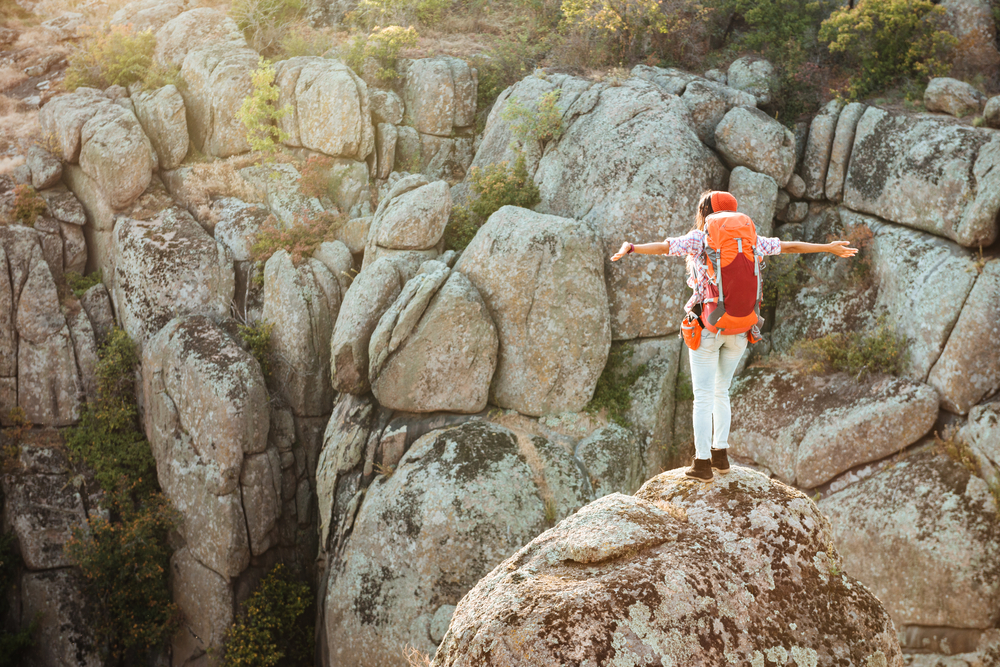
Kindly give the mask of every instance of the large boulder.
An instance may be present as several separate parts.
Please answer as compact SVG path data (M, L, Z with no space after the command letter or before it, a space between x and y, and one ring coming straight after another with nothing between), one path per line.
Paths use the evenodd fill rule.
M606 275L613 338L618 339L659 336L676 331L684 310L686 272L683 260L630 256L627 261L611 263L610 256L619 249L623 240L650 242L685 233L691 229L698 197L705 190L721 187L727 171L696 135L686 103L644 80L633 78L618 87L567 78L562 84L559 105L566 104L564 134L555 146L547 146L533 177L541 192L540 212L581 220L594 230L598 238ZM487 137L504 134L488 125L476 162L487 145ZM503 115L495 108L488 123L497 123L494 114ZM530 77L513 89L520 95L521 85L537 77Z
M727 83L730 87L752 94L756 99L758 106L767 106L771 104L780 87L774 66L767 60L753 56L745 56L734 61L727 70Z
M634 497L615 494L601 498L538 537L483 578L459 603L432 665L439 667L450 665L681 664L786 664L790 658L798 665L868 664L901 667L903 659L892 621L874 595L843 571L838 553L832 548L830 524L805 495L747 469L736 468L709 487L684 478L681 470L663 473L645 484Z
M585 92L595 85L590 81L562 74L541 77L532 75L525 78L502 92L495 102L488 116L472 165L478 167L504 162L512 166L520 154L524 154L529 173L534 173L542 152L542 147L530 138L523 142L515 136L513 129L516 122L504 118L504 109L514 100L530 113L536 113L541 100L546 96L555 96L556 107L562 115L564 124L571 119L567 111ZM400 128L400 141L404 140L404 128Z
M275 83L280 92L278 106L290 105L293 111L279 120L279 127L288 134L287 145L300 146L332 156L363 160L374 150L375 138L367 86L351 69L338 60L318 57L298 57L277 63Z
M878 288L876 309L888 313L898 332L908 339L909 359L903 370L911 377L924 381L943 350L977 278L977 269L971 253L951 242L929 234L849 213L841 207L839 216L847 224L866 224L875 235L871 246L872 263Z
M62 172L62 162L40 146L30 146L27 152L26 163L31 172L31 184L37 190L41 190L55 186L61 178Z
M553 412L581 410L589 401L607 358L611 335L606 290L603 273L604 258L597 238L587 225L506 205L489 218L463 253L456 269L467 276L479 291L497 327L500 341L500 352L490 394L494 404L535 416Z
M189 52L206 45L215 44L224 45L231 49L238 49L247 47L246 41L235 21L222 12L206 7L199 7L179 14L165 23L156 31L156 48L154 54L155 61L162 65L181 67Z
M461 59L446 55L410 61L403 85L403 96L405 112L404 122L421 133L447 137L452 134L453 129L471 126L475 119L478 77L477 70Z
M446 264L431 260L420 273L405 284L400 295L382 317L371 338L369 350L369 375L373 393L381 405L389 409L416 412L446 411L464 413L478 413L486 407L491 379L497 364L498 339L496 327L478 291L464 274L451 271Z
M805 488L815 488L859 464L880 460L919 440L932 428L937 416L939 398L933 388L906 379L884 376L859 381L845 373L824 377L788 370L757 367L746 370L734 383L732 400L733 424L730 439L733 453L767 467L781 480Z
M232 257L228 250L209 236L187 211L176 207L164 210L148 221L120 218L114 229L115 266L113 298L121 325L134 340L142 344L174 317L184 314L202 314L218 320L228 315L235 288Z
M81 127L81 147L79 160L82 170L96 182L114 209L124 208L137 199L150 184L154 163L153 148L140 123L132 112L117 105L112 104L99 111Z
M173 319L144 347L142 361L142 393L146 432L157 464L157 475L165 494L182 516L178 528L194 558L223 577L235 577L248 565L251 551L256 555L267 551L266 536L278 517L276 512L255 515L246 509L252 495L266 491L265 486L249 487L240 481L249 457L267 450L269 421L267 391L257 361L207 318L192 316ZM273 472L280 481L280 469Z
M769 175L782 187L788 183L795 165L795 138L792 132L762 111L755 108L737 107L728 112L715 129L716 147L730 167L743 166L755 171Z
M369 341L381 317L399 295L405 280L401 273L398 261L392 257L382 257L363 269L354 279L344 295L331 340L331 368L332 386L336 391L364 395L370 388L369 376Z
M839 114L830 154L825 183L825 193L828 200L838 202L842 199L844 182L854 142L857 124L866 109L865 104L854 102L845 106Z
M181 88L189 124L188 130L195 147L209 155L222 158L250 151L250 146L247 140L247 129L236 115L245 99L252 93L251 73L258 65L259 55L248 47L225 42L213 42L187 52L181 67L181 76L185 84ZM169 23L161 31L169 28Z
M5 533L13 533L16 537L20 555L29 570L41 570L69 567L72 563L64 551L64 546L76 530L88 535L87 517L81 496L70 480L68 460L62 450L24 445L19 458L21 463L27 463L26 469L19 474L4 475L1 480L4 495L3 528ZM53 462L41 468L33 463L37 461Z
M271 335L269 352L274 360L269 383L298 416L319 416L329 414L334 401L330 380L330 340L341 304L340 286L335 274L316 258L310 258L295 266L288 252L279 250L267 260L264 271L263 320L274 324ZM346 268L350 268L350 255L346 248L337 242L347 256Z
M844 204L850 209L879 216L888 220L949 238L964 246L990 245L997 237L997 215L1000 208L1000 135L934 116L896 114L870 106L858 122L856 136L844 187Z
M841 101L835 99L828 103L821 113L817 114L812 120L800 171L805 185L804 197L813 200L820 200L824 198L828 167L839 118L843 105Z
M820 508L833 524L832 538L844 559L844 569L860 579L878 597L899 628L910 625L984 629L994 627L1000 617L1000 526L996 519L997 508L986 482L946 456L927 451L912 456L819 502Z
M927 381L941 393L943 407L958 414L964 414L984 397L993 393L1000 387L1000 356L992 354L984 354L984 350L996 349L1000 344L1000 261L992 260L983 266L941 353L931 370Z
M394 185L387 196L380 203L369 228L369 244L384 248L402 250L426 250L436 247L441 240L452 208L450 189L446 181L436 181L430 184L421 174L403 178Z
M731 173L728 191L736 198L738 205L738 211L750 217L755 223L757 234L761 236L772 236L774 217L779 188L775 180L770 176L752 171L744 167L736 167Z
M104 664L100 647L90 622L95 611L83 591L85 583L82 576L74 570L66 568L39 572L25 572L20 578L21 616L22 628L37 622L37 628L32 635L32 646L24 655L26 665L64 665L76 667L99 667Z
M81 146L80 135L84 124L100 111L111 106L112 102L99 91L89 88L82 88L71 94L56 96L43 106L39 113L38 119L43 133L48 136L54 137L59 147L61 160L70 163L78 162Z
M139 32L150 30L156 32L164 25L188 9L190 4L188 0L133 0L115 12L110 19L110 25L130 25L134 31Z
M74 347L67 322L60 305L59 293L36 232L24 226L0 226L0 314L0 377L11 379L14 395L6 398L4 407L8 410L16 405L24 409L28 419L37 425L66 426L78 421L83 392Z
M171 84L153 91L138 91L131 96L136 115L158 156L158 165L161 170L170 170L178 167L187 154L189 143L186 114L183 98L177 88Z
M425 653L433 653L437 643L431 638L435 615L447 615L471 587L515 549L586 502L582 477L570 453L543 438L520 434L498 426L473 421L451 429L432 431L415 442L389 477L379 477L365 493L344 551L326 586L321 627L330 665L407 665L403 652L409 645Z
M690 111L696 132L700 140L710 146L715 146L715 129L728 111L735 107L742 106L752 107L757 104L753 95L715 82L704 80L694 80L686 86L681 97Z
M959 80L947 77L938 77L930 80L924 92L924 104L928 111L939 111L959 118L974 113L978 113L986 101L986 97L972 85Z

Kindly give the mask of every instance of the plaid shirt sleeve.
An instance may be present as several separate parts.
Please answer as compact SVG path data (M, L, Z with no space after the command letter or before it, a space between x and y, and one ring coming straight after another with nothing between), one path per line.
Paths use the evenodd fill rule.
M758 236L757 243L757 253L763 256L776 255L781 254L781 239L776 237L768 237Z
M697 230L693 230L686 235L679 237L670 237L665 240L669 245L669 256L700 255L704 250L705 245L704 238L704 232Z

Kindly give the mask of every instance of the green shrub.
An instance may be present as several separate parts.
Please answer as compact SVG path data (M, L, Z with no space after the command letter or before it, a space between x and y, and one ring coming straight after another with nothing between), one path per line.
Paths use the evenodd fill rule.
M22 664L23 654L34 645L33 636L38 626L38 619L34 619L28 626L17 632L10 632L6 629L10 626L6 617L7 609L11 606L5 602L10 600L11 591L16 587L20 560L14 548L14 533L0 534L0 600L5 601L0 607L0 667L16 667Z
M106 493L112 493L124 484L136 490L141 497L146 497L157 490L155 464L150 447L139 428L134 375L138 360L135 345L123 330L114 328L99 353L99 360L96 366L97 392L96 402L85 404L79 423L65 431L66 445L75 458L84 460L94 471L96 480Z
M595 413L603 409L609 419L623 426L628 426L626 415L631 406L631 388L646 369L645 363L632 368L631 360L635 351L629 343L611 345L607 363L597 383L593 397L587 406L586 411Z
M684 3L671 3L658 0L563 0L561 6L565 31L588 31L597 34L607 46L607 57L600 59L617 64L628 64L639 58L648 43L665 36L664 42L675 42L683 38L692 28L692 24L701 17L701 6L692 7Z
M68 286L76 297L80 297L88 290L92 287L102 282L102 271L99 269L85 276L75 272L69 271L64 273L64 278Z
M271 372L270 353L270 345L271 337L275 324L264 320L247 325L239 325L238 331L240 336L250 352L258 362L265 378L269 377Z
M301 0L234 0L229 12L231 16L245 35L250 46L262 54L273 55L289 31L290 26L300 17L304 6Z
M839 8L821 25L819 40L827 44L830 51L841 55L847 66L855 73L851 79L847 94L852 98L859 98L887 88L901 78L911 77L923 80L946 74L949 69L949 52L956 42L955 38L938 27L939 17L944 14L944 8L929 0L859 0L855 8Z
M180 616L178 608L172 601L168 583L170 551L167 541L168 532L176 525L177 515L160 493L150 495L134 505L132 500L141 490L126 486L107 496L105 505L112 515L111 522L96 514L89 519L89 534L77 528L65 547L67 555L80 570L84 580L84 592L96 609L90 621L98 643L106 646L114 662L139 665L149 650L161 647L177 628Z
M719 14L728 17L729 26L740 25L732 40L738 49L757 51L784 65L797 66L817 45L816 36L821 23L838 4L830 0L816 0L804 2L800 0L717 0L712 3Z
M113 85L127 86L138 81L144 89L151 90L170 84L177 84L179 80L178 68L164 67L154 63L153 57L155 38L151 29L136 33L130 25L122 26L112 26L107 30L95 31L84 37L77 49L70 54L64 84L68 90L73 91L80 87L90 87L103 90Z
M397 25L392 25L382 28L377 27L366 37L359 35L354 37L347 45L343 53L344 60L355 72L362 73L365 69L365 62L371 58L376 67L374 74L377 83L382 86L390 87L396 84L399 78L397 63L402 50L416 45L418 38L418 33L413 27L403 28Z
M469 206L454 206L445 233L445 242L450 249L461 250L465 248L478 230L494 212L507 205L529 208L537 203L540 198L539 190L527 170L524 155L520 153L512 168L505 161L483 167L472 167L468 180L470 188L476 197Z
M314 601L308 585L293 581L283 566L279 564L266 576L262 579L258 587L246 602L242 614L235 622L227 635L222 667L300 667L313 662L313 639L312 628L304 614Z
M251 258L258 262L266 262L277 250L286 250L290 254L294 265L299 263L305 258L310 257L322 242L335 240L335 232L342 226L346 219L343 215L325 211L319 212L303 210L296 214L293 224L287 228L282 226L274 216L270 216L262 225L251 248Z
M557 105L561 90L555 89L542 95L538 102L537 107L533 110L523 105L515 98L510 98L501 114L503 120L510 123L513 135L522 145L530 141L535 141L542 145L551 140L558 140L564 131L562 112Z
M293 111L291 105L287 104L279 109L276 105L280 95L278 87L274 83L276 74L274 69L268 61L260 56L257 68L251 72L252 92L243 101L236 115L247 131L246 138L252 150L272 154L276 151L280 144L288 139L288 134L278 127L276 122Z
M872 374L879 373L900 375L909 359L908 340L897 333L884 317L878 321L874 332L835 333L819 338L795 343L790 354L807 361L809 372L820 373L841 371L851 374Z
M46 213L48 209L45 200L38 194L34 188L26 184L18 184L14 190L15 194L14 203L14 218L21 223L32 228L38 217Z

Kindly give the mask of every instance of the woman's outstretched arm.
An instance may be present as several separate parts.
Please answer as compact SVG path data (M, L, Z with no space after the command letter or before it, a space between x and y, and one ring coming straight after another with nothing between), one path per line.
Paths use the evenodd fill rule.
M856 248L850 247L850 241L835 241L825 244L818 244L802 242L797 242L781 241L781 254L802 254L811 253L828 252L842 258L846 258L853 257L858 251Z
M644 244L634 244L634 252L635 254L652 255L660 255L669 254L670 250L669 242L655 242ZM617 253L611 257L611 261L616 261L625 255L629 253L630 246L633 246L630 242L625 242Z

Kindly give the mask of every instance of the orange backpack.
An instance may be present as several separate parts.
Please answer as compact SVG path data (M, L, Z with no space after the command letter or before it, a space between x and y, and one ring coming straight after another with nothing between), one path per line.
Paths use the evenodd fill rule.
M705 231L707 235L705 255L707 271L711 281L702 311L702 322L709 331L729 335L748 332L758 323L761 298L761 272L756 254L757 236L754 222L747 215L731 210L722 210L706 217Z

